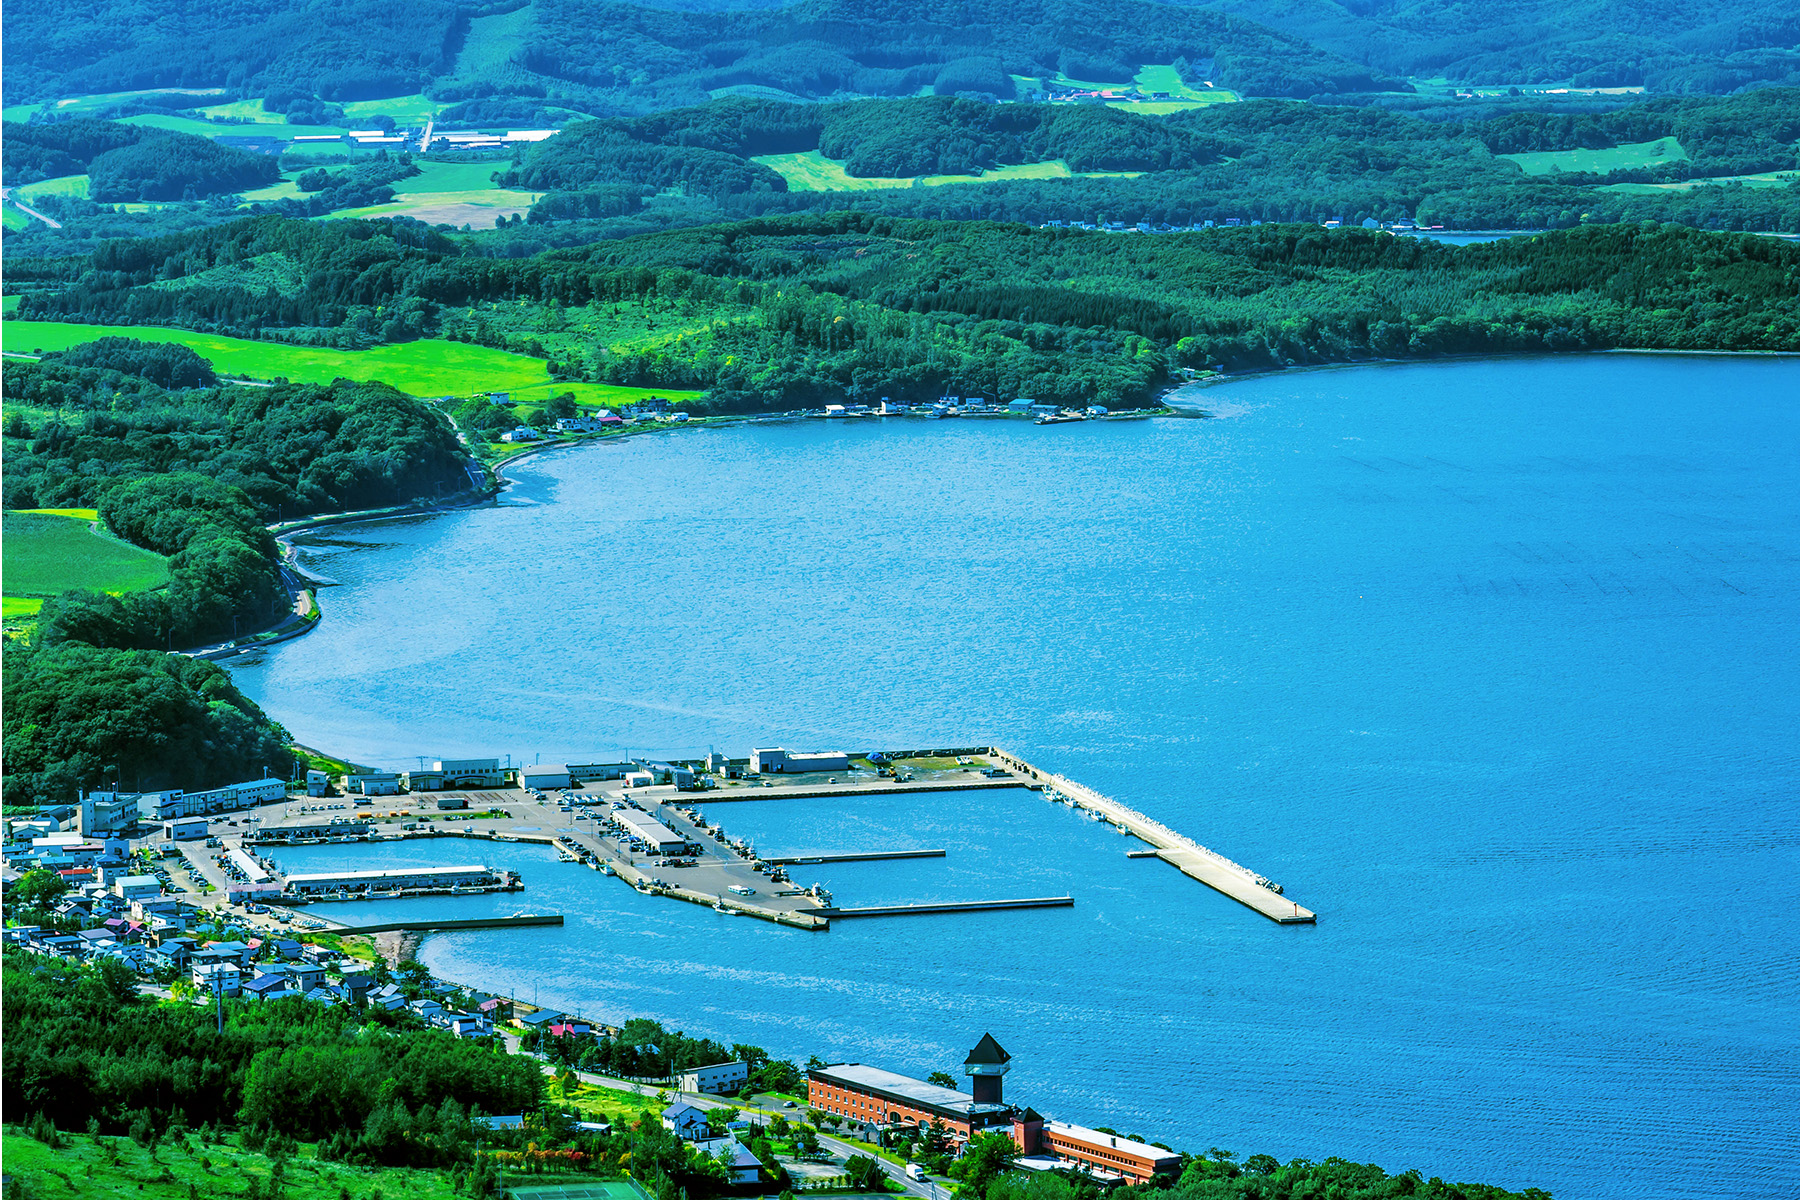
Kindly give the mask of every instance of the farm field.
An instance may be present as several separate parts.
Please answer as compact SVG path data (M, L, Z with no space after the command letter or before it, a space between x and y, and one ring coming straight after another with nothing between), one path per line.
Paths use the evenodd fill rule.
M1495 156L1518 164L1524 173L1531 176L1548 174L1553 171L1603 173L1617 169L1650 167L1664 163L1689 161L1689 157L1676 138L1670 136L1648 142L1622 144L1611 148L1505 154Z
M5 513L1 551L7 618L33 614L45 599L76 589L115 593L145 590L161 585L168 578L167 559L152 552L130 545L92 528L93 514L88 510L30 510Z
M60 350L107 335L186 345L213 363L220 373L259 379L286 378L297 382L328 383L335 378L382 381L417 397L435 397L501 390L540 401L565 391L574 393L579 404L610 406L657 394L674 400L698 398L702 392L588 383L564 383L551 380L543 360L490 347L431 338L359 351L286 345L152 326L101 326L71 323L7 320L0 327L8 353L34 353Z
M1077 176L1061 161L1014 165L990 169L980 176L962 175L939 175L916 177L851 177L841 162L825 158L818 150L801 153L758 156L751 160L770 167L786 179L791 189L802 191L853 191L922 186L928 187L1035 179L1071 178ZM1133 177L1139 172L1094 172L1079 174L1084 178Z
M497 218L525 214L540 194L490 187L455 191L397 193L393 201L385 204L342 210L330 215L334 218L377 218L407 216L431 224L491 226Z
M355 123L355 128L365 128L364 122L378 115L390 116L401 126L422 125L445 106L429 99L421 94L412 94L382 99L349 102L342 105L347 118Z

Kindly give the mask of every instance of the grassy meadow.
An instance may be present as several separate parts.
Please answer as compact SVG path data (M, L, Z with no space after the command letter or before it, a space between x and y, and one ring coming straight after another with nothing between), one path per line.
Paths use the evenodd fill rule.
M989 169L980 175L937 175L913 177L856 177L848 174L843 163L824 157L818 150L801 153L758 156L751 160L769 167L782 175L794 191L856 191L923 186L928 187L995 182L1068 178L1134 177L1142 172L1101 172L1073 173L1062 160L1028 164L1019 164Z
M100 326L70 323L9 320L0 324L6 351L26 354L61 350L108 335L187 345L208 360L223 374L266 380L285 378L295 382L328 383L335 378L382 381L412 395L429 398L505 391L522 401L541 402L563 392L574 392L578 403L591 406L614 406L654 394L674 400L698 398L701 392L592 383L565 383L552 380L543 360L490 347L437 339L426 339L356 351L249 340L154 326Z
M160 586L168 577L167 558L128 544L92 528L93 510L25 510L6 513L0 520L0 584L4 584L5 618L33 616L44 600L76 588L117 594Z
M1582 172L1603 173L1614 170L1648 167L1670 162L1688 161L1689 157L1676 138L1671 136L1647 142L1623 144L1610 148L1505 154L1495 156L1517 163L1526 175L1535 176L1558 172Z

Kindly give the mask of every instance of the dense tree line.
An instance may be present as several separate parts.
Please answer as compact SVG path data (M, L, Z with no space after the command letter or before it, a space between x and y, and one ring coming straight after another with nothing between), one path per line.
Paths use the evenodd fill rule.
M464 455L446 421L419 402L383 384L338 380L331 385L219 386L172 392L145 374L161 375L167 362L191 364L177 350L158 347L118 352L132 356L133 372L70 364L98 352L80 347L42 362L11 365L0 382L9 418L6 426L5 503L10 508L97 506L122 483L181 472L198 474L244 492L256 523L312 513L378 507L465 488ZM101 345L116 345L129 339L102 339Z
M16 187L46 179L86 173L90 162L103 154L137 144L146 134L142 128L112 121L84 118L52 123L32 124L8 121L0 125L0 150L5 157L7 185Z
M224 1034L215 1034L213 1012L196 1006L160 1004L138 995L129 969L113 964L84 968L51 960L30 960L9 951L5 960L4 1007L9 1036L3 1071L4 1098L9 1112L42 1114L62 1129L81 1130L94 1120L102 1133L124 1134L140 1118L162 1133L178 1122L188 1128L237 1126L309 1140L360 1134L395 1117L395 1104L408 1113L460 1113L465 1134L469 1112L518 1113L540 1107L545 1083L536 1065L421 1026L410 1013L365 1012L288 1000L250 1007L235 1002ZM405 1140L382 1137L380 1161L407 1161Z
M99 202L192 200L264 187L280 180L279 164L271 157L219 144L210 139L183 133L159 132L138 142L99 154L88 165L90 197Z
M452 68L469 15L479 15L488 5L431 0L400 6L369 0L291 0L275 5L244 6L220 0L147 9L122 20L117 6L102 0L31 0L9 8L3 63L11 99L23 100L152 88L227 88L239 96L298 91L325 101L351 101L413 93Z
M4 788L6 804L71 804L78 789L116 778L127 789L183 788L193 790L272 775L288 779L295 768L287 734L236 688L229 674L214 663L166 653L95 648L81 643L9 642L4 650Z
M1583 0L1404 0L1378 4L1293 5L1282 0L1232 0L1230 11L1306 38L1327 49L1396 74L1448 78L1462 83L1491 85L1572 83L1579 87L1647 86L1653 91L1726 93L1767 83L1800 84L1800 29L1791 6L1780 0L1725 0L1717 4L1623 5Z
M165 319L254 332L283 312L310 326L348 318L356 306L421 307L423 321L440 335L548 353L567 375L619 383L712 388L714 404L732 408L787 407L855 387L920 397L951 383L1068 401L1140 403L1179 369L1221 365L1231 369L1393 357L1610 347L1793 349L1791 281L1800 249L1777 241L1650 225L1585 226L1541 237L1460 248L1368 231L1268 225L1151 238L994 224L924 222L842 213L765 219L554 251L521 261L477 257L434 235L395 237L386 224L341 221L322 226L260 218L161 242L125 243L96 254L72 286L22 296L23 314L109 320ZM623 308L679 320L688 332L640 351L596 346L580 335L584 312L609 319ZM262 291L235 286L217 269L272 253L290 254L312 283L307 293L273 303Z

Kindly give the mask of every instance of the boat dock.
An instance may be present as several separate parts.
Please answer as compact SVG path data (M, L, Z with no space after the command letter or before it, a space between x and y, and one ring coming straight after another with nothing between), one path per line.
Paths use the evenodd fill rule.
M1316 924L1316 914L1283 896L1276 884L1136 811L1072 780L1040 769L995 746L990 752L993 757L1041 784L1048 794L1058 794L1074 806L1090 810L1106 821L1156 848L1156 855L1185 874L1281 924Z
M762 855L760 860L775 865L803 865L946 857L945 849L922 849L839 853L828 853L788 856Z
M1075 903L1071 896L959 902L932 902L896 905L846 908L823 908L818 910L819 915L832 918L870 917L1035 908L1070 907Z

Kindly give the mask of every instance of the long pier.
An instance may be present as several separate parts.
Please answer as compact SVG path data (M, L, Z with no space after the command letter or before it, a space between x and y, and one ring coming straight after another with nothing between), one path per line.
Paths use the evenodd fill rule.
M945 849L921 849L839 853L828 853L785 856L759 855L761 861L776 865L804 865L926 858L941 858L946 856Z
M1049 897L966 902L933 902L899 905L844 908L820 908L818 915L831 918L869 917L1034 908L1069 907L1075 903L1071 896Z
M362 925L338 925L330 932L355 935L400 931L417 932L433 932L529 926L563 926L564 914L527 914L504 917L440 920L407 921Z
M1079 783L1038 768L995 746L989 753L999 761L1067 797L1071 803L1099 814L1103 819L1156 848L1156 856L1217 891L1282 924L1315 924L1316 914L1281 895L1260 876L1150 818Z

